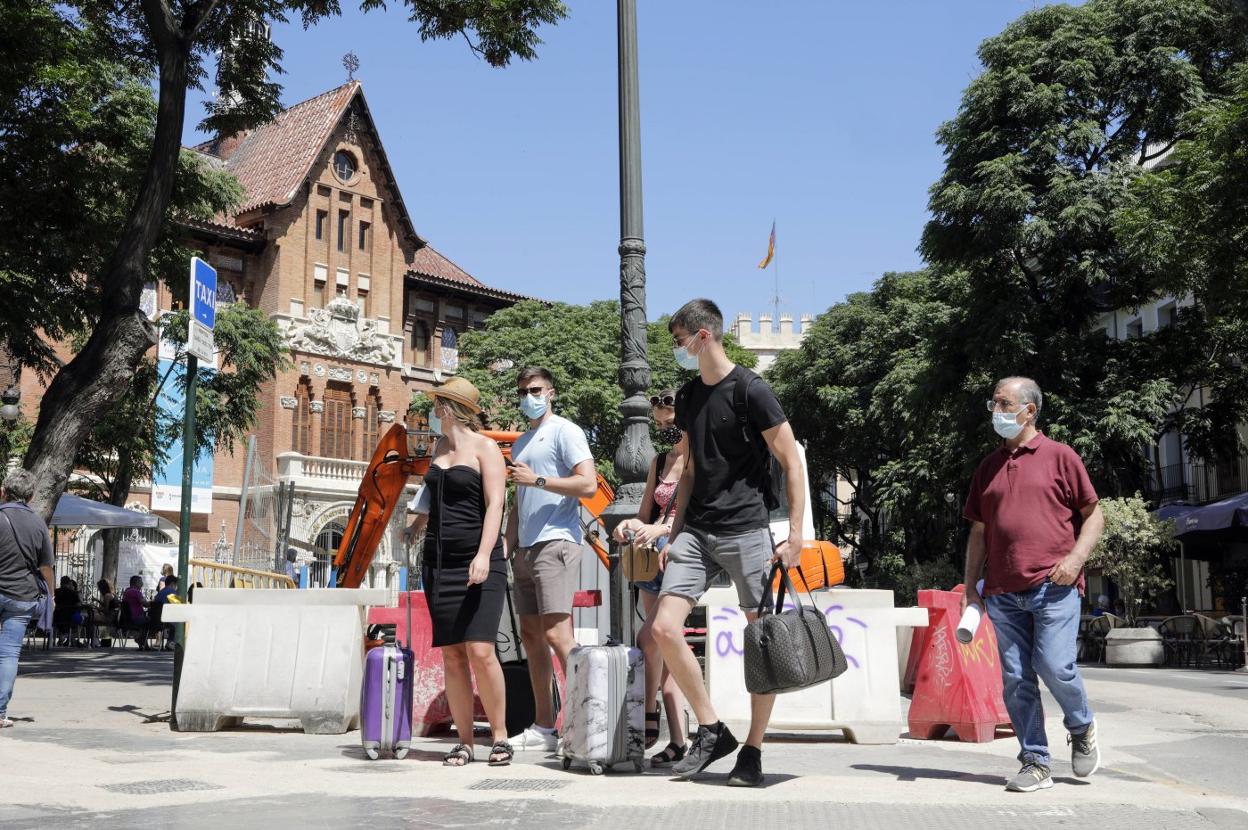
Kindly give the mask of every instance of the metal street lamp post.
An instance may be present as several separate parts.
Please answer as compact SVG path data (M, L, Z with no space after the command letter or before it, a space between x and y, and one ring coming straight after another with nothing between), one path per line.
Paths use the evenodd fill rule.
M622 438L614 459L615 470L621 481L615 500L602 517L609 533L626 518L636 515L654 448L649 434L647 393L651 375L647 355L647 336L642 206L636 10L636 0L617 0L619 119L620 205L621 237L620 246L621 366L618 380L625 397L620 408L624 423ZM620 566L619 545L612 544L610 580L610 636L622 643L629 593Z

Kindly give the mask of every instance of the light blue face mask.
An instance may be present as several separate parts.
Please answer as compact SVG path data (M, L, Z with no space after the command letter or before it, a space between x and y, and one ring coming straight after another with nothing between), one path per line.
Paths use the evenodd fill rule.
M531 420L536 420L542 417L546 413L548 406L547 399L543 396L527 395L521 399L520 408L523 414Z
M430 429L432 432L438 435L444 435L441 420L432 409L427 416Z
M1018 412L1013 413L997 412L992 413L992 424L994 429L997 434L1006 440L1010 440L1020 434L1023 430L1025 425L1017 423Z
M690 354L686 346L682 345L673 348L674 359L681 368L691 371L696 371L700 369L699 356ZM696 339L696 334L689 339Z

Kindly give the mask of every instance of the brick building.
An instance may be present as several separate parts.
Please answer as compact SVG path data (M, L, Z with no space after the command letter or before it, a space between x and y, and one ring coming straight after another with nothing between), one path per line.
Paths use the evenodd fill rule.
M380 434L405 418L412 395L456 371L456 337L466 329L481 326L489 314L522 298L484 285L425 242L416 231L393 174L358 80L285 109L269 124L193 148L212 163L221 165L240 181L246 194L236 213L212 223L184 222L185 237L218 272L218 302L244 301L267 312L284 331L293 365L262 391L255 458L279 481L295 483L291 537L335 549L364 468ZM211 558L214 542L232 537L239 507L245 450L237 446L231 455L219 451L214 461L212 513L195 515L192 530L197 557ZM373 584L390 585L397 569L389 556L396 537L390 533L378 554ZM172 306L166 287L152 285L145 299L154 315ZM24 405L36 405L40 392L32 373L25 373ZM165 540L176 541L177 513L161 513ZM149 505L149 484L135 486L132 505Z

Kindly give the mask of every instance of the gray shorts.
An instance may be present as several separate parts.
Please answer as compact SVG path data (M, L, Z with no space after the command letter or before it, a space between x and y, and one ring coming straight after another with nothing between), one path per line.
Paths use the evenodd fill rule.
M774 551L770 528L764 528L733 534L714 534L695 528L685 527L672 543L663 577L661 594L681 596L697 602L718 574L726 572L737 589L740 608L754 612L764 599L771 596L766 583Z
M518 548L512 561L514 584L514 608L518 615L572 614L574 595L579 585L582 546L567 540L556 539L537 543L528 548Z

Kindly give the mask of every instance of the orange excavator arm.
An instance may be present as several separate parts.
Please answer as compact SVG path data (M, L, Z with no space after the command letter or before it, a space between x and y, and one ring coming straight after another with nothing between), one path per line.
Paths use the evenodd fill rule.
M343 538L334 560L337 587L356 588L363 583L381 540L411 476L425 476L432 457L411 447L407 430L403 425L395 424L381 439L361 482L356 502L349 517ZM580 502L592 518L585 523L585 538L605 568L609 564L601 515L614 499L614 491L600 473L596 493ZM506 459L510 460L512 446L522 432L482 431L498 443Z

